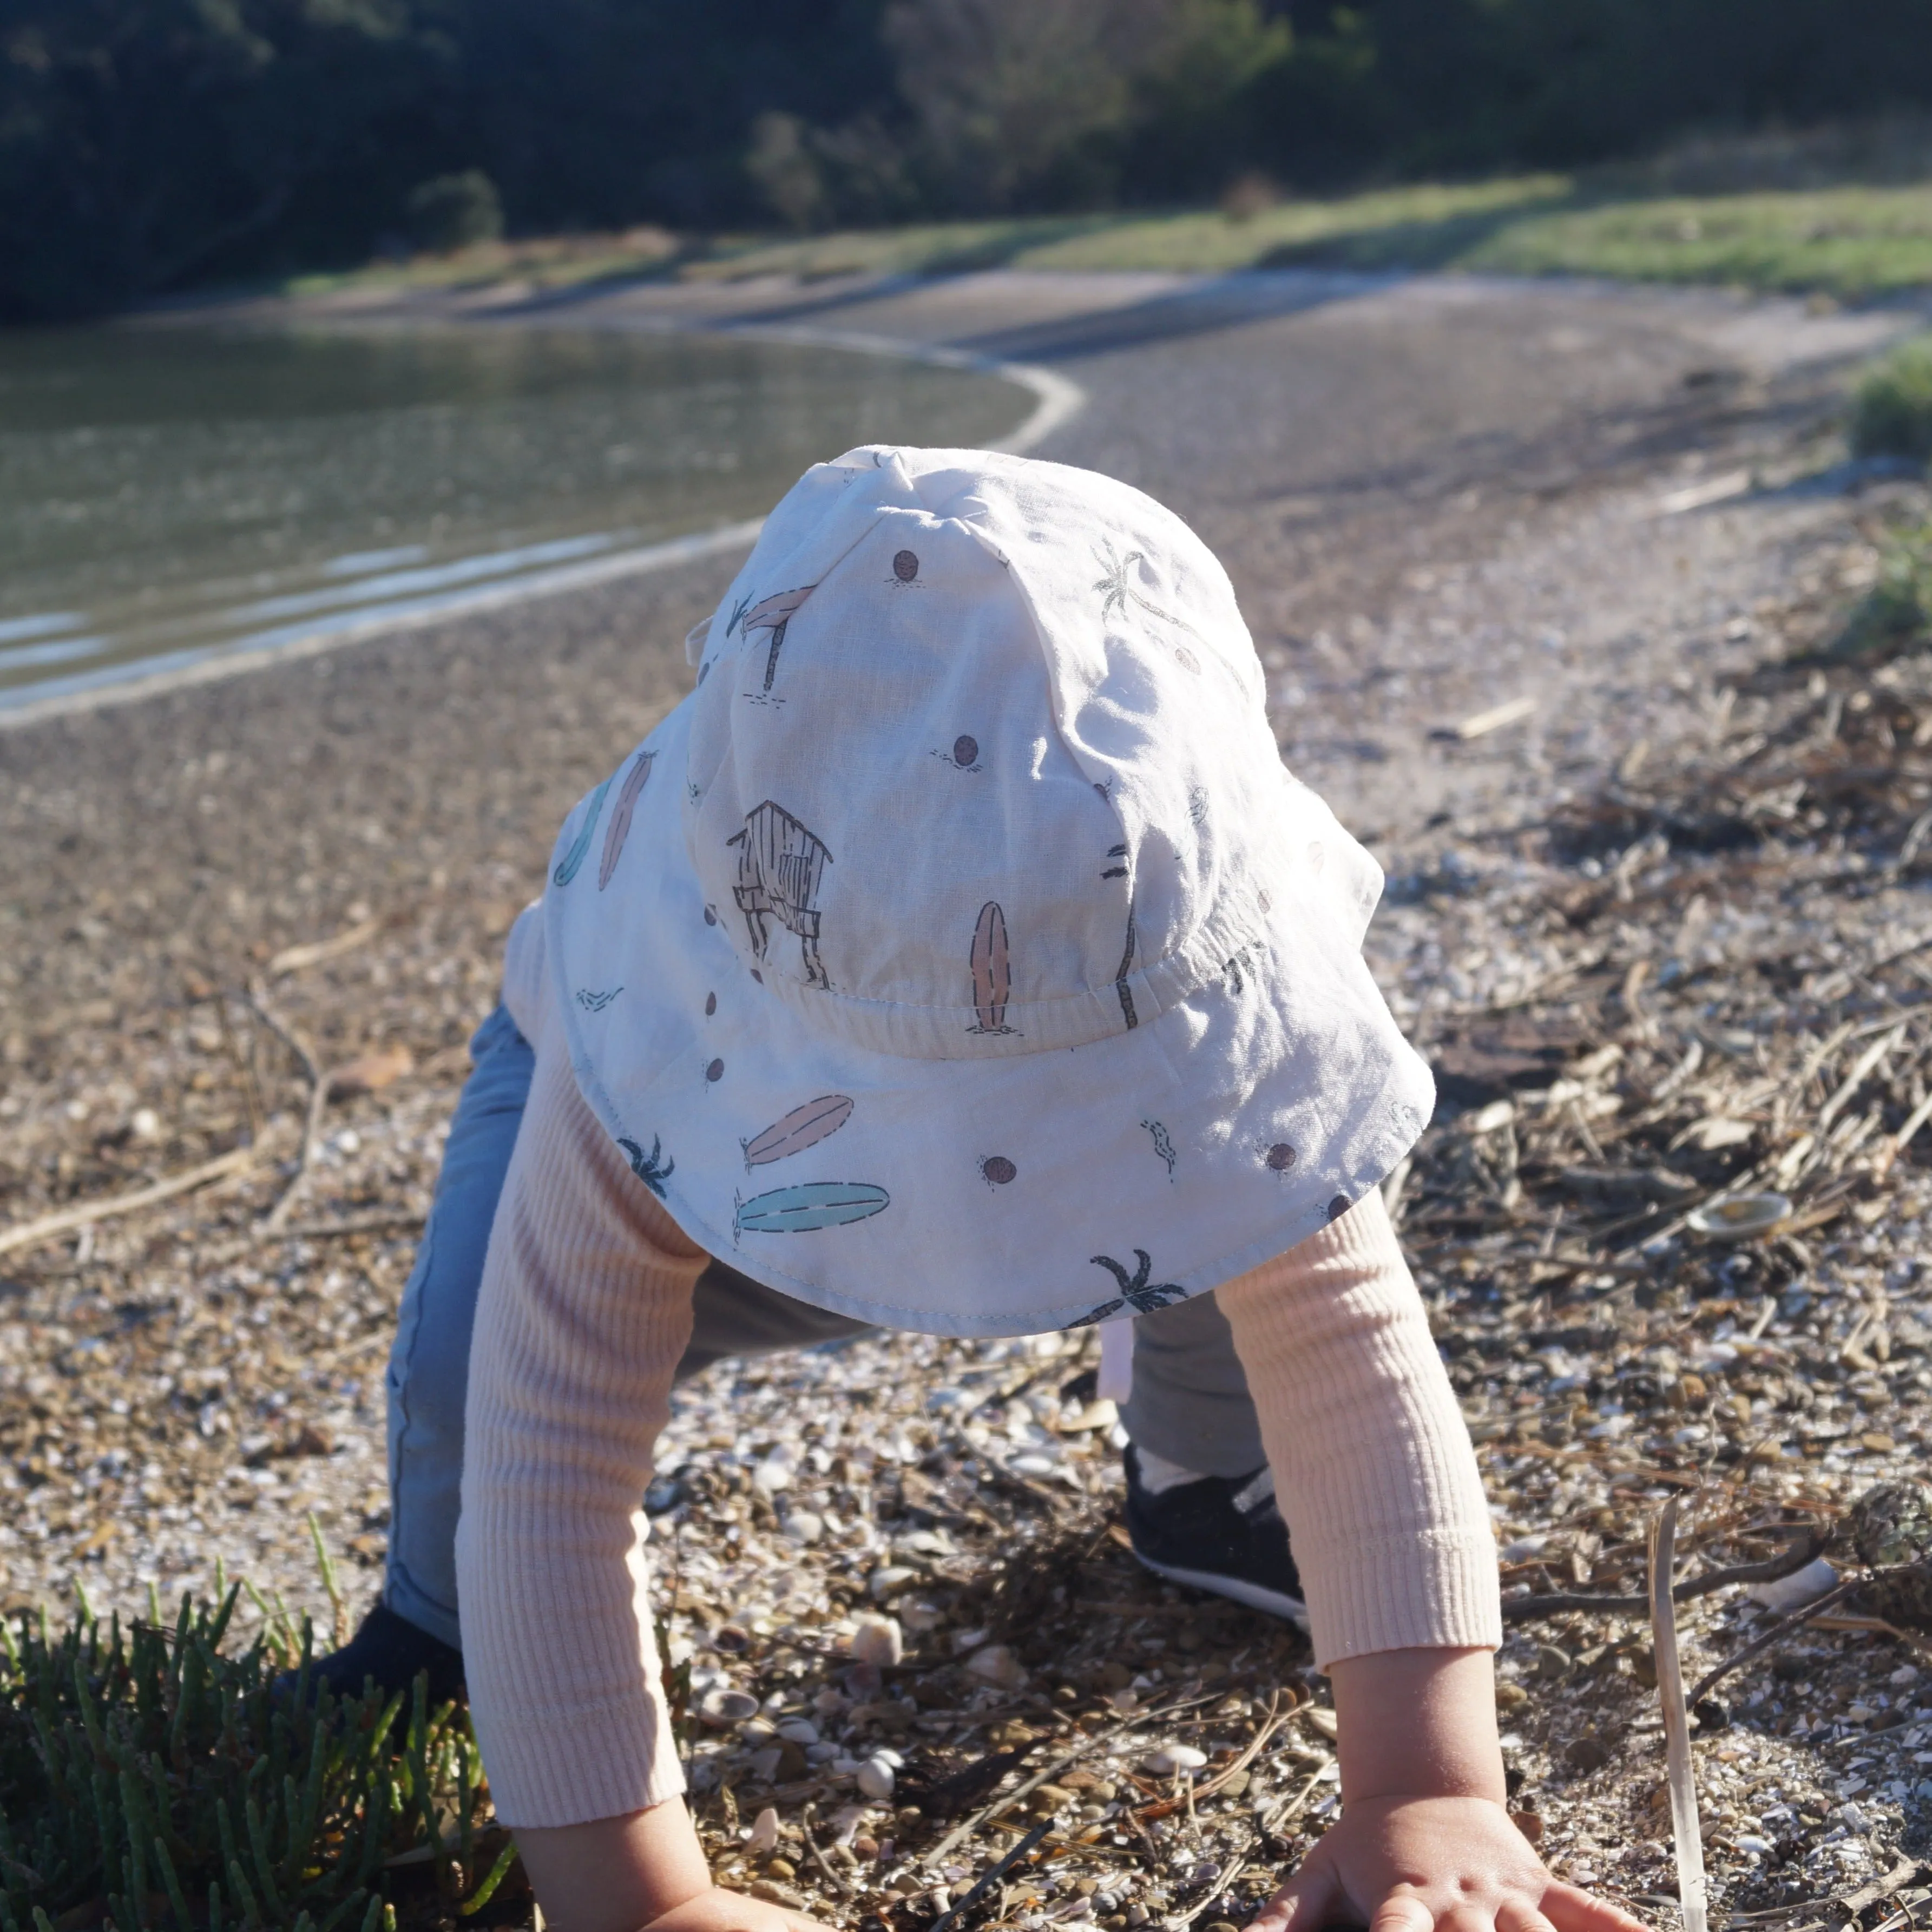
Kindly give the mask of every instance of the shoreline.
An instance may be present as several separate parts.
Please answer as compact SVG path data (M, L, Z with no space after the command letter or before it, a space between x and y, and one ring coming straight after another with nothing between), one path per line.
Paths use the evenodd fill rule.
M14 701L0 694L0 731L26 728L50 718L129 703L290 662L386 635L500 610L522 603L656 572L753 544L764 520L758 518L650 543L589 560L526 573L506 582L426 596L406 608L374 615L346 614L326 622L166 654L150 670L134 659L126 668L45 681L56 688ZM778 324L673 322L662 333L722 334L896 359L986 374L1027 391L1034 406L1014 429L988 447L1016 454L1026 453L1076 416L1087 400L1078 385L1049 370L968 352L856 332ZM221 310L214 306L202 314L178 310L168 319L172 326L218 320Z

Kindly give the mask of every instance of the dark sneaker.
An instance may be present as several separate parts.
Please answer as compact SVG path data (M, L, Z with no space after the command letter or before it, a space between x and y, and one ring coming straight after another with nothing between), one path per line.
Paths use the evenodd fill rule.
M312 1660L308 1672L310 1696L326 1682L338 1698L360 1696L370 1679L385 1697L409 1692L418 1673L428 1672L428 1700L431 1710L458 1696L464 1685L462 1653L378 1602L369 1612L347 1646ZM277 1678L275 1690L284 1696L293 1694L298 1675L290 1671Z
M1306 1625L1306 1611L1298 1572L1289 1547L1287 1527L1276 1504L1272 1474L1265 1465L1250 1477L1232 1479L1203 1475L1152 1493L1142 1484L1137 1450L1130 1444L1123 1457L1128 1483L1126 1520L1134 1554L1143 1566L1168 1580L1220 1595L1268 1614Z

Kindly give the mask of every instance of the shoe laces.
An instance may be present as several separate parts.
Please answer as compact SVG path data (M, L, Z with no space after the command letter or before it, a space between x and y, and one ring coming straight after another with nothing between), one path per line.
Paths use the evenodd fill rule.
M1265 1463L1246 1484L1234 1492L1231 1498L1234 1508L1244 1516L1278 1514L1274 1475L1271 1468Z

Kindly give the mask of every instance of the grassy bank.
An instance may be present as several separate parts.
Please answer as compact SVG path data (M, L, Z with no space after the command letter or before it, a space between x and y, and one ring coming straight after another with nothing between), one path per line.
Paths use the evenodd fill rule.
M1471 184L1405 185L1322 199L1252 200L1234 208L946 222L796 237L678 237L662 231L489 244L456 254L291 281L290 294L515 283L551 289L637 275L714 280L782 274L812 280L852 274L947 274L1001 266L1042 271L1156 271L1213 274L1272 267L1576 274L1824 295L1856 302L1932 286L1932 182L1672 192L1625 179L1539 174Z

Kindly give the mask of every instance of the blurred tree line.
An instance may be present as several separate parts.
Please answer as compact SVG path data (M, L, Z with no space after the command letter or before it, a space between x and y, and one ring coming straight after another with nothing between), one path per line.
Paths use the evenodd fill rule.
M358 262L386 248L454 246L502 231L826 224L1198 200L1256 172L1291 186L1331 186L1352 178L1585 162L1630 152L1684 130L1814 120L1932 104L1932 0L0 0L0 317L74 316L214 279Z

